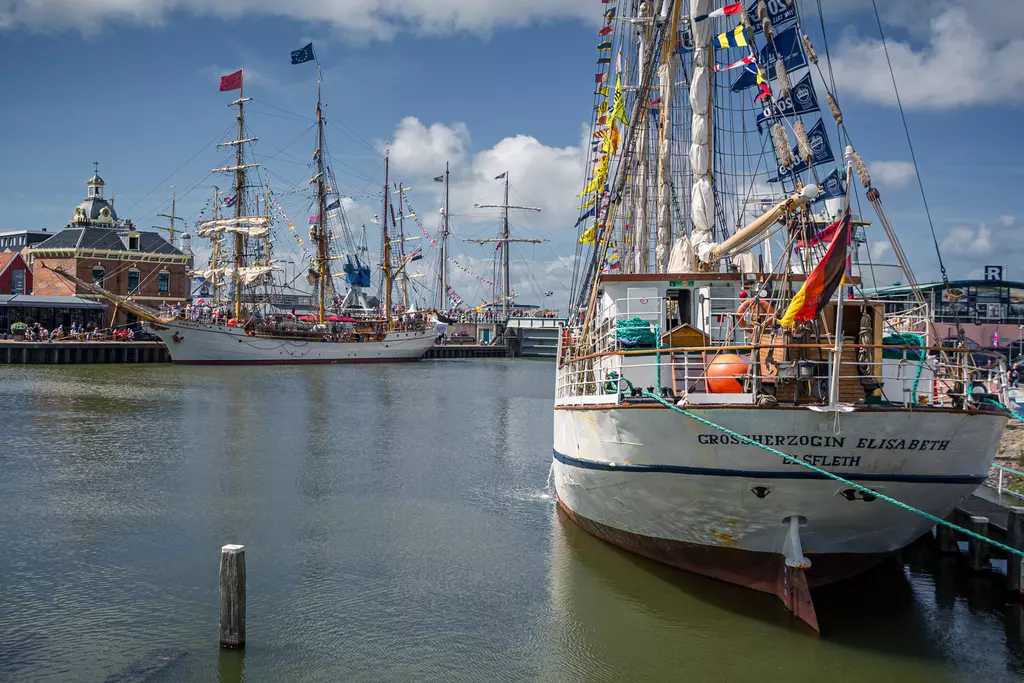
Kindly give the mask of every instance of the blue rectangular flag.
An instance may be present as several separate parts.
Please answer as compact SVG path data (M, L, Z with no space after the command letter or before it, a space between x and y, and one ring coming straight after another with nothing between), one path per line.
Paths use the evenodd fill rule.
M503 172L503 173L495 177L495 179L502 179L506 177L507 172Z
M773 103L765 103L762 111L757 114L757 123L759 131L764 122L780 115L785 117L820 111L820 108L810 73L806 73L792 88L789 96L783 97L777 94Z
M340 199L329 204L325 207L327 211L335 210L340 208Z
M820 182L819 186L821 190L821 194L815 199L813 203L829 199L841 198L846 196L846 190L838 170L834 170Z
M767 44L760 50L757 61L765 77L770 80L775 78L775 64L781 55L786 69L792 71L807 65L807 61L800 41L796 25L776 35L773 42ZM745 70L743 74L734 82L731 88L732 92L739 92L756 85L756 74Z
M766 6L770 22L774 28L785 22L796 18L796 10L794 3L783 0L767 0ZM756 33L760 33L763 29L758 16L757 6L758 2L755 0L749 6L747 10L751 25Z
M824 163L833 162L835 158L830 146L828 136L823 122L821 118L807 133L808 141L813 155L811 165L816 166ZM768 182L778 182L793 176L808 169L808 165L801 159L795 163L793 167L788 169L780 168L778 176L770 178ZM796 159L800 159L798 146L793 149L793 155Z
M313 50L313 44L311 43L297 50L291 52L291 64L298 64L314 60L315 58Z

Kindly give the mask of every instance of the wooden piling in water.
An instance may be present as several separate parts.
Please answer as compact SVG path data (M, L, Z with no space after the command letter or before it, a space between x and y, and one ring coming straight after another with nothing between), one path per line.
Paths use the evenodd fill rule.
M940 523L936 528L936 534L940 553L948 554L954 554L959 553L959 547L957 543L953 529Z
M1007 526L1007 545L1013 548L1024 551L1024 507L1010 507L1008 511ZM1007 586L1009 590L1024 597L1024 576L1022 576L1024 565L1020 556L1008 553L1007 576Z
M978 572L987 569L988 563L986 543L979 539L972 536L968 538L968 555L969 565L972 571ZM980 516L971 516L970 520L969 529L975 533L987 538L988 534L989 518Z
M220 603L220 646L229 648L244 647L245 643L246 574L245 565L245 551L243 545L228 544L221 548L219 579Z

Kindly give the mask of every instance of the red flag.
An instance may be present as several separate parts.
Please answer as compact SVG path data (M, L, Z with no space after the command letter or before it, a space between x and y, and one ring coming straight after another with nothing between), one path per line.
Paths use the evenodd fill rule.
M243 72L240 68L237 72L221 77L220 84L220 91L228 91L237 90L242 88Z
M613 33L614 28L611 26L605 26L599 31L599 35L604 36Z

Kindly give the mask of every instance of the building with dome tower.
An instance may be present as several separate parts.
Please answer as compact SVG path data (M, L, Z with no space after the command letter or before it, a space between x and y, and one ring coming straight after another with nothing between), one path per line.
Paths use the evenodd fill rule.
M137 230L131 221L119 219L112 201L105 198L105 181L98 175L98 163L94 162L97 168L87 183L87 197L76 208L67 226L48 239L27 250L32 262L34 294L41 296L78 296L86 298L97 298L79 286L54 273L52 269L59 267L83 280L94 283L115 294L128 297L151 307L183 303L189 295L188 256L176 248L157 232ZM121 310L112 310L109 325L133 323L135 318Z

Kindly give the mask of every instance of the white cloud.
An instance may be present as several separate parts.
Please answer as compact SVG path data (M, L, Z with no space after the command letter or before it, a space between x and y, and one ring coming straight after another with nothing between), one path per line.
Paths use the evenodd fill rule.
M870 244L870 253L871 261L874 263L884 262L886 254L890 251L891 247L890 243L887 241L878 241Z
M887 187L896 189L907 186L915 177L915 168L912 162L904 161L876 161L869 164L869 171L875 184L883 188Z
M256 15L286 18L334 27L354 39L389 39L402 30L420 33L443 34L460 31L486 33L502 26L523 26L539 21L568 19L597 20L599 13L591 4L573 0L421 0L303 0L299 2L282 2L278 0L0 0L0 29L21 27L42 31L75 29L90 33L106 30L110 24L159 25L176 12L230 19L245 15Z
M449 242L451 256L485 278L492 279L495 244L477 245L464 240L469 237L496 237L500 224L500 210L476 208L475 204L501 204L505 183L495 177L507 171L510 182L510 204L541 208L541 213L511 211L512 236L549 239L550 243L512 245L512 289L519 294L519 302L559 307L567 304L574 257L561 255L573 253L576 239L575 223L578 203L573 196L583 185L586 160L582 145L559 147L547 145L530 135L507 136L486 149L472 150L470 133L465 124L424 123L414 117L406 117L399 122L390 142L378 142L380 149L390 149L392 177L414 187L409 197L425 229L433 233L441 222L442 185L431 180L444 171L445 161L451 161L452 238ZM449 270L451 285L469 305L478 305L491 298L491 286L455 268ZM429 270L437 257L425 242L428 258L423 259ZM543 297L544 291L554 291L553 297Z
M1017 225L1014 216L1000 216L994 226L983 223L975 225L962 225L951 227L941 241L940 246L948 267L955 271L957 276L980 274L982 266L993 264L1011 264L1024 262L1024 225Z
M967 106L1024 102L1024 71L1019 66L1024 60L1024 39L1017 33L998 38L990 29L992 18L972 4L946 1L936 5L942 10L931 18L923 41L902 41L887 35L889 56L904 106L941 109ZM841 94L850 93L869 101L893 105L896 101L882 40L848 35L841 40L834 53L833 65ZM1005 3L1016 7L1002 12L1006 19L1016 18L1015 27L1024 19L1023 3ZM916 20L919 24L928 11L923 2Z

